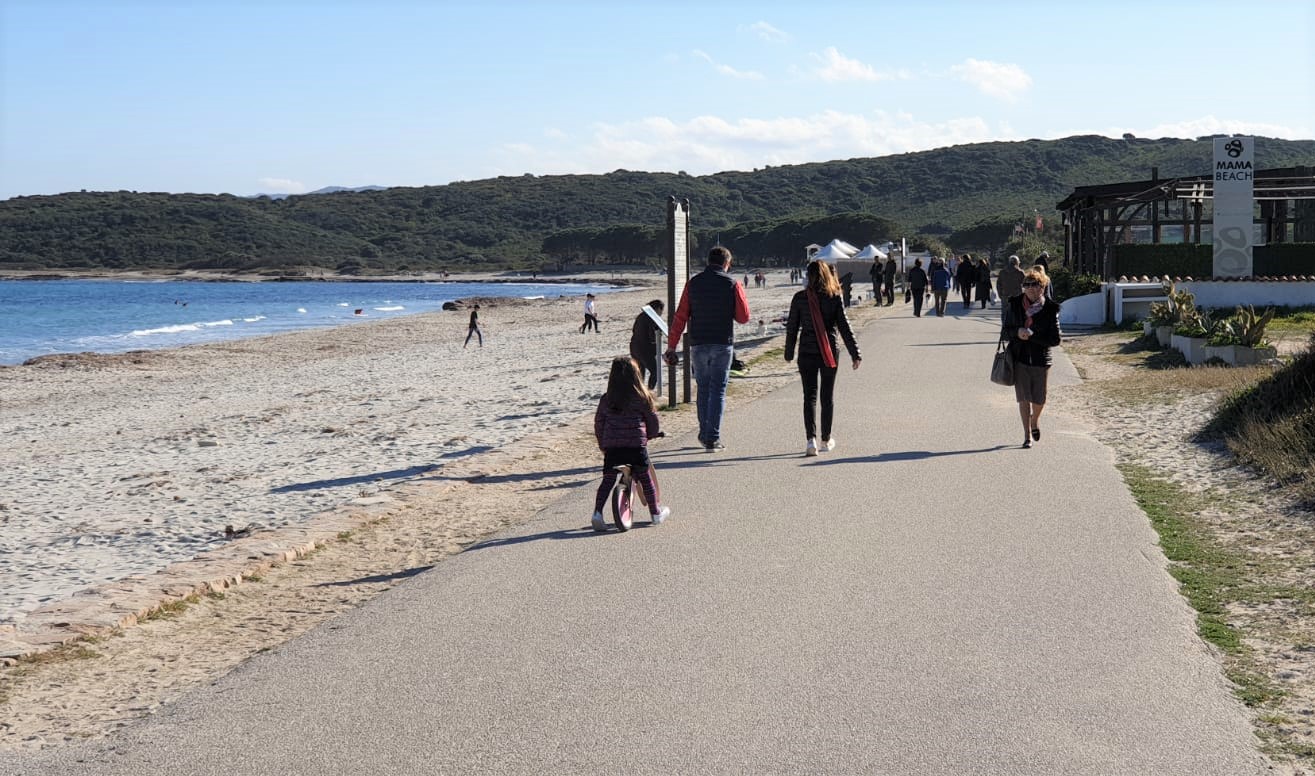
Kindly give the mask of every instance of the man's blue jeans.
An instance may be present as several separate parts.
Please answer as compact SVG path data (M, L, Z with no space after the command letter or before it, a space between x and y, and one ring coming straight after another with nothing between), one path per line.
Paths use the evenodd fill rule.
M724 412L726 392L733 353L733 345L691 345L691 370L697 386L697 411L699 423L699 438L706 445L719 441L722 417Z

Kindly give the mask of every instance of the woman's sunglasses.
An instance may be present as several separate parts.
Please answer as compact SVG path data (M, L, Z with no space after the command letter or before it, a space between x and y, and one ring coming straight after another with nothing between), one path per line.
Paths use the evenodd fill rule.
M1022 283L1022 287L1036 287L1040 286L1040 283L1036 281L1026 281Z

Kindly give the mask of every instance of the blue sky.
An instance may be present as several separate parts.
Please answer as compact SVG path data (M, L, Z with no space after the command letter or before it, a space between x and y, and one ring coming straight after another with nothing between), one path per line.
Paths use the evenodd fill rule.
M1091 134L1184 137L1230 132L1299 139L1315 139L1315 1L1274 0L1258 3L1170 0L1086 3L893 2L501 2L217 0L0 0L0 198L86 189L186 192L297 193L331 185L421 186L507 175L683 170L692 174L917 151L965 143Z

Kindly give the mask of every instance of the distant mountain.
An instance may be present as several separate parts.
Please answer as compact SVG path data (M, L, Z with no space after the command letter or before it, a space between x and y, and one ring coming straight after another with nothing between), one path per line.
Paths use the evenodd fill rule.
M0 269L117 268L202 268L256 270L308 265L360 272L438 269L465 270L542 266L545 256L558 261L651 261L660 253L656 242L665 225L668 196L687 198L700 246L721 236L744 261L791 256L804 245L840 236L857 244L924 235L951 235L983 221L1019 221L1035 212L1056 224L1054 206L1077 186L1148 179L1154 166L1162 179L1209 171L1214 146L1210 140L1073 137L1058 140L980 143L914 153L695 176L618 170L602 175L514 176L433 186L318 190L333 195L251 199L222 195L85 192L0 200ZM1256 138L1257 167L1315 166L1315 141Z
M343 192L381 191L388 187L376 186L366 186L351 188L336 186L330 186L301 194L278 193L274 194L265 193L254 195L250 195L243 198L257 198L262 197L275 200L284 199L291 196L302 196Z
M325 194L341 192L351 192L380 191L384 190L388 187L378 186L366 186L350 188L335 186L330 186L307 192L307 195Z

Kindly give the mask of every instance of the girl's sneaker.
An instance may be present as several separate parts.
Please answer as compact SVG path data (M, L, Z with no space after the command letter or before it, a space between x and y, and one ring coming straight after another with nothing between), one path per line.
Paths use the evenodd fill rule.
M652 524L659 525L665 521L669 517L670 513L669 507L662 505L657 512L651 514Z
M595 511L592 516L591 521L593 530L600 532L605 532L607 529L606 523L603 515L601 511Z

